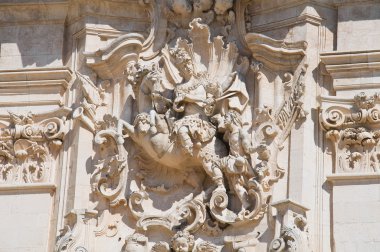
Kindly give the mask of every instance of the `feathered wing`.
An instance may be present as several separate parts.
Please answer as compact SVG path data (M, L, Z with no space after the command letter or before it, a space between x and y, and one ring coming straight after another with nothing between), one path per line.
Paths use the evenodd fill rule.
M303 110L302 103L301 99L303 95L305 86L305 81L304 77L306 70L304 67L300 67L300 69L296 73L297 77L293 79L293 83L285 98L283 102L274 115L274 121L279 127L282 131L279 137L279 144L281 145L285 141L289 134L296 120L300 118L305 116L305 111Z
M22 122L22 120L19 116L12 112L8 111L9 114L12 122L15 124L21 124Z
M95 85L88 77L83 75L78 72L76 73L80 80L82 84L82 89L86 98L87 99L89 103L93 104L96 106L100 106L102 103L102 98L97 87Z

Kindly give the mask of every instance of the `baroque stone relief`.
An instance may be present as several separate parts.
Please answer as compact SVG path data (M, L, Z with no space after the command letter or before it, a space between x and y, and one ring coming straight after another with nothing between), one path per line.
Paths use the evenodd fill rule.
M322 126L326 131L326 137L333 143L333 151L335 163L334 166L334 173L368 173L380 171L379 162L380 155L379 148L379 141L380 133L378 125L380 121L379 112L379 95L376 93L372 95L368 95L363 92L356 95L350 101L348 106L336 105L332 105L321 111L321 122Z
M189 19L188 26L176 25L188 33L175 32L175 39L147 59L143 42L139 36L131 34L116 40L107 47L94 53L86 52L88 66L93 69L101 79L99 85L81 72L77 74L82 90L82 103L74 110L73 118L79 120L83 126L93 133L96 153L93 159L94 166L91 176L92 200L98 203L94 217L99 223L93 228L94 236L115 238L129 232L122 241L118 240L120 251L220 251L224 248L233 251L248 251L258 244L259 235L253 228L248 235L245 230L248 226L257 227L269 209L274 184L285 175L285 169L279 166L277 158L295 122L306 115L301 107L305 83L304 76L306 68L301 47L283 49L274 42L265 51L274 62L285 56L284 49L293 62L277 71L271 67L276 63L258 62L241 54L234 42L227 42L226 36L212 36L210 23L196 17L195 1L190 12L183 12ZM275 75L282 94L276 103L255 102L251 100L252 84L264 79L269 86L268 73ZM170 239L156 240L145 234L158 229L169 235ZM186 1L172 1L164 5L172 11L178 11ZM58 244L77 231L81 225L74 225L72 231L64 230ZM222 233L231 229L242 230L237 236L227 236ZM217 4L213 3L208 11L217 13ZM74 245L64 245L67 251L74 251ZM233 11L228 6L223 15ZM59 245L56 251L66 251ZM251 47L257 42L251 41ZM255 76L249 81L248 76Z
M36 183L50 183L54 181L57 157L61 148L63 139L65 133L64 118L53 117L45 120L38 119L30 112L24 115L19 115L9 111L9 126L0 128L0 184L7 184Z

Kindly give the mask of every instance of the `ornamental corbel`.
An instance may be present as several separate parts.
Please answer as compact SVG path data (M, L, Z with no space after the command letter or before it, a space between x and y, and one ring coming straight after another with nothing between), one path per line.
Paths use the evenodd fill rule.
M306 213L309 209L304 206L297 203L291 200L287 199L287 200L280 201L272 203L271 206L277 210L276 219L275 236L276 238L270 243L269 250L272 252L286 251L290 252L294 252L298 251L303 252L311 251L309 240L309 232L308 223L306 217Z
M255 251L255 246L259 243L258 236L260 235L254 235L248 234L250 235L230 236L226 236L224 239L225 245L226 243L226 247L232 247L232 251L241 252L246 252Z
M93 243L94 239L94 230L97 221L95 217L97 216L97 211L93 210L83 209L76 209L69 212L65 217L65 224L64 228L60 231L60 235L58 238L54 252L88 252L93 251L94 247Z

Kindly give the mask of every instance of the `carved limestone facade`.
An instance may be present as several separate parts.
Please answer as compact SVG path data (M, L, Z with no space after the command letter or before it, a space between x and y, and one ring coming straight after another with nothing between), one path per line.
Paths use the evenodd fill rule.
M0 5L0 121L0 251L93 252L214 252L309 251L376 251L380 249L380 220L378 216L380 181L380 61L379 32L375 29L380 23L380 4L376 1L340 0L311 1L289 0L280 1L242 0L49 0L38 1L4 0Z

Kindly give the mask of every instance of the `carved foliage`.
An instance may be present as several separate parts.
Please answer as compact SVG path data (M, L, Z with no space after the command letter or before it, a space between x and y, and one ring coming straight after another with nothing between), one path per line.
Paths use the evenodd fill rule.
M203 231L209 235L219 235L222 227L229 225L241 225L247 223L258 223L266 212L268 199L271 195L273 186L284 174L284 170L277 165L277 157L282 145L287 138L296 120L303 116L302 101L305 69L301 67L292 75L288 74L284 82L284 100L273 113L271 109L262 108L253 122L250 118L252 114L245 79L249 66L249 59L240 56L234 43L225 44L222 37L216 37L211 42L210 27L201 23L201 19L195 19L189 23L189 41L183 38L178 39L175 45L165 47L153 58L148 61L142 59L127 63L126 68L126 79L133 91L134 120L130 123L117 117L105 116L95 136L95 142L108 151L108 155L100 158L92 175L93 191L101 197L109 200L111 207L127 206L137 222L135 228L145 230L153 226L160 226L172 231L180 230L173 238L171 249L175 251L219 251L213 244L194 244L194 234L198 231ZM166 210L154 209L155 204L153 194L169 194L183 181L192 186L193 191L182 199L178 199ZM143 153L139 158L135 169L129 169L128 162L132 160L125 143L125 138L130 138L132 145ZM170 1L172 11L180 11L185 13L187 1ZM255 246L257 239L238 241L239 248L250 248ZM191 169L203 170L205 178L189 176ZM153 251L164 251L169 248L164 244L156 244ZM240 203L234 210L230 204L235 198ZM153 186L151 182L163 179L162 186ZM130 194L126 196L126 186L130 186ZM176 180L180 183L169 183ZM178 174L181 179L174 178Z
M353 98L353 108L333 105L321 112L321 122L322 126L327 132L326 137L332 141L335 159L335 172L380 172L379 161L380 156L379 147L379 142L380 132L379 128L380 122L379 111L379 99L378 94L368 96L364 93L360 93Z
M286 225L281 228L280 238L275 239L271 242L270 247L270 252L285 251L293 252L298 251L310 251L309 246L309 240L308 227L306 219L301 215L295 214L293 221L294 225L290 226L286 226Z
M10 113L11 121L10 127L0 129L0 183L26 183L51 182L52 177L55 165L55 159L59 149L62 144L62 140L64 135L63 121L58 118L53 118L44 120L37 123L33 122L33 115L29 113L26 116Z

